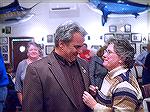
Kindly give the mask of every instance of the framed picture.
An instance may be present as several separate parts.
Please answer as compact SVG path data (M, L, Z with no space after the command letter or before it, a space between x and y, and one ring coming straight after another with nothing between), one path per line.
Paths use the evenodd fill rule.
M131 32L131 25L130 24L126 24L125 26L124 24L124 31L127 32Z
M5 29L5 33L7 34L11 34L11 27L10 26L6 26Z
M109 32L116 32L117 30L117 26L113 25L110 25L109 28Z
M150 33L148 33L148 42L150 42Z
M47 35L47 43L54 43L54 36L52 35Z
M142 42L142 34L138 33L132 33L131 36L131 42Z
M3 56L4 62L7 63L8 61L8 54L2 54Z
M136 43L130 43L133 48L134 48L134 52L136 53Z
M147 44L140 44L140 53L142 53L145 49L146 51Z
M6 37L1 37L1 43L3 44L7 44L8 42L8 38Z
M112 33L108 33L104 34L104 42L105 42L110 38L114 38L115 35Z
M8 46L7 45L3 45L2 48L2 53L8 53Z
M54 49L54 45L46 45L45 48L45 53L46 55L50 54L53 50Z
M98 50L101 48L101 45L91 45L91 49L93 49L97 51Z
M121 33L116 33L116 37L118 38L123 37L123 34Z
M130 41L131 39L131 34L123 34L123 37Z

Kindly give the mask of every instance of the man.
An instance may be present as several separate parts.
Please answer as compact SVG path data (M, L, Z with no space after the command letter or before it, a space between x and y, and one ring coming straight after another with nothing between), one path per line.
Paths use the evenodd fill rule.
M88 91L89 82L88 67L87 62L79 58L78 57L79 52L82 51L80 49L82 46L84 42L84 36L87 34L85 30L76 23L72 22L66 22L58 27L55 34L55 47L51 54L44 58L40 60L29 65L27 68L26 74L23 86L23 111L28 112L88 112L89 108L83 103L82 99L82 95L85 89L86 90Z
M7 95L7 86L9 82L8 80L8 76L7 76L5 67L3 58L1 54L1 50L0 52L0 112L3 112L4 105Z
M145 65L144 67L146 57L149 52L150 54L150 42L149 42L146 47L147 48L143 48L144 50L142 53L137 56L135 61L135 65L142 66L144 69Z

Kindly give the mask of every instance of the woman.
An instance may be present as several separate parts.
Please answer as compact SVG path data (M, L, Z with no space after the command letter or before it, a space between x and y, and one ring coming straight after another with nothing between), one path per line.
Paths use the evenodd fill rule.
M123 38L112 38L108 40L107 47L103 56L104 60L103 65L107 68L109 72L108 73L105 77L101 87L98 91L97 88L98 87L90 86L91 93L95 93L93 95L97 92L96 96L97 100L97 101L87 92L85 91L83 95L83 100L86 105L87 105L96 112L98 111L103 112L107 112L111 111L120 112L118 111L125 112L138 112L143 111L143 107L141 106L142 102L141 103L142 98L142 94L138 84L134 76L130 72L129 68L130 69L133 64L134 52L134 48L130 45L129 41Z
M22 93L23 81L25 77L26 69L29 64L40 59L41 59L41 50L39 46L39 45L34 42L29 42L27 48L27 56L28 58L23 60L19 63L17 68L16 75L15 88L17 92L18 98L21 104L22 104Z

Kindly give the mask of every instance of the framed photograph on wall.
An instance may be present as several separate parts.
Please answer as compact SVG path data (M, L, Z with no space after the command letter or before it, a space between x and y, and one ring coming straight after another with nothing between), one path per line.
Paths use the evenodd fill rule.
M148 42L150 42L150 33L148 33Z
M112 33L108 33L104 34L104 42L105 42L110 38L114 38L115 35Z
M46 45L45 48L45 54L47 55L51 53L54 48L54 45Z
M1 43L4 44L8 44L8 38L6 37L1 37Z
M131 41L131 34L123 34L123 37L130 41Z
M54 36L52 35L47 35L47 43L54 43Z
M130 43L133 48L134 48L134 52L136 53L136 43Z
M131 32L131 25L130 24L126 24L125 26L124 24L124 32Z
M7 63L8 63L8 54L2 54L3 56L4 62Z
M123 37L123 34L121 33L116 33L116 37L118 38Z
M5 29L5 33L7 34L11 34L11 27L10 26L6 26Z
M146 51L147 44L140 44L140 53L142 53L145 49Z
M117 30L117 26L113 25L110 25L109 28L109 32L116 32Z
M131 42L142 42L142 34L138 33L132 33L131 36Z
M8 46L7 45L3 45L2 48L2 53L8 53Z

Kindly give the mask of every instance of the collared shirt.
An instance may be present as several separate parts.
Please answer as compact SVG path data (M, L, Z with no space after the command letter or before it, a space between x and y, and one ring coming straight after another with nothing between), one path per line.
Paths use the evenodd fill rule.
M104 79L101 89L98 92L97 99L98 97L99 104L98 102L94 108L94 112L107 112L111 111L132 112L139 112L139 110L143 111L141 106L139 104L141 103L142 97L142 93L138 84L138 83L133 75L134 74L129 74L129 79L127 74L128 70L123 68L124 67L119 67L109 72ZM125 80L122 78L128 79L130 80Z
M145 60L147 55L148 55L148 51L143 51L142 53L138 55L135 61L135 63L136 63L141 66L145 64Z
M87 112L87 108L88 109L85 105L82 100L82 95L85 90L85 86L83 80L83 78L80 71L79 66L77 62L78 61L70 62L66 61L63 57L59 55L55 52L54 53L53 51L54 55L58 61L58 63L59 63L65 77L69 86L67 86L71 88L69 88L71 92L72 94L73 92L72 96L73 96L78 108L77 112Z

